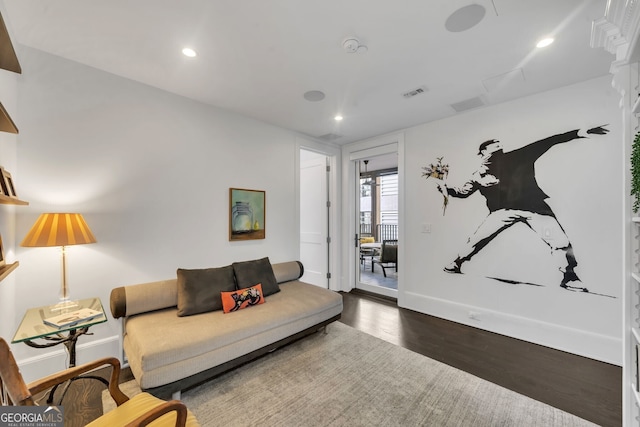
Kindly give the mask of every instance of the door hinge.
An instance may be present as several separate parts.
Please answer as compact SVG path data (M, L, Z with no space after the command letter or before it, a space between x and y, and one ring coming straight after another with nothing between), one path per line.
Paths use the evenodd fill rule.
M326 276L327 279L331 279L331 273L327 273Z
M331 207L331 201L327 201L326 203L326 207L329 208Z
M326 240L326 241L329 245L331 242L331 237L327 237Z
M326 168L326 172L330 172L331 170L329 165L327 165Z

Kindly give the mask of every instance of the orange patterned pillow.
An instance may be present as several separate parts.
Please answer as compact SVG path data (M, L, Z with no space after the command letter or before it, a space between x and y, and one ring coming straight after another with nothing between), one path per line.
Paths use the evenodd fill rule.
M261 304L265 302L262 290L262 284L257 284L257 285L247 288L231 292L221 292L221 296L224 314L235 311L255 305Z

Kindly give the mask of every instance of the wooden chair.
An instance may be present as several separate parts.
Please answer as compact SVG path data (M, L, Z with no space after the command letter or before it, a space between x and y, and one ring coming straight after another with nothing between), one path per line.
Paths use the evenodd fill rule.
M65 370L28 384L25 383L8 344L4 339L0 338L0 404L4 406L36 406L35 395L46 391L56 385L77 377L82 374L108 365L112 366L108 388L111 396L116 403L117 407L99 418L88 424L88 426L155 426L199 426L196 419L183 403L177 400L169 401L164 401L144 392L137 395L130 399L119 389L120 365L119 360L112 357L104 358Z
M386 278L386 268L394 268L397 273L397 258L398 240L383 240L381 248L379 257L374 257L372 260L372 272L374 272L374 266L378 263L383 270L383 274Z

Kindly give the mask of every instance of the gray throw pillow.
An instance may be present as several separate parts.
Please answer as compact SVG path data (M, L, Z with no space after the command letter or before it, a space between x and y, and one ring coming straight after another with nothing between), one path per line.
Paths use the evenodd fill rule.
M177 315L181 317L211 311L222 310L221 292L235 291L234 272L232 265L223 267L202 269L177 269L177 288L178 292L177 305L178 311Z
M235 275L238 288L242 289L254 286L261 283L264 297L280 292L280 289L268 257L262 259L240 262L236 262L232 264Z

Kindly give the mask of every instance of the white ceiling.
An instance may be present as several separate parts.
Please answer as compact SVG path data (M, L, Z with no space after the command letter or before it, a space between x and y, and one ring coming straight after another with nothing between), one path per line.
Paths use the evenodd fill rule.
M489 105L605 75L613 59L611 54L589 47L592 21L605 15L606 0L258 0L4 0L7 23L16 42L159 88L318 138L331 134L339 135L337 145L359 140L457 114L451 105L476 98ZM466 31L449 32L444 23L453 12L472 3L485 7L483 21ZM347 37L356 37L369 48L365 54L346 53L341 44ZM302 97L305 92L318 89L327 95L321 102L309 102ZM535 49L536 42L545 35L553 35L557 41L545 49ZM401 94L423 85L427 92L406 100ZM197 58L185 58L180 51L187 44L198 52ZM345 117L339 124L332 119L337 112Z

